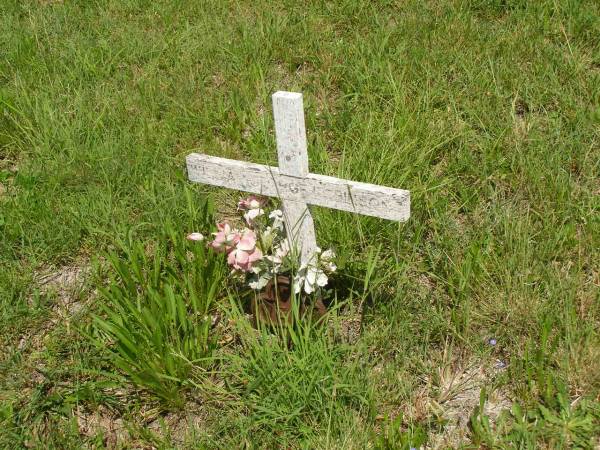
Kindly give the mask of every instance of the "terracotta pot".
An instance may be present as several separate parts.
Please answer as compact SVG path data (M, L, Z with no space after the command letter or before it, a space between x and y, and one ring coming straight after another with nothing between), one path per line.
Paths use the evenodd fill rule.
M292 287L290 277L286 275L278 275L275 280L270 280L268 283L251 302L251 310L255 321L271 325L282 323L286 323L291 324L293 319L292 302L293 297L291 291ZM317 320L324 316L326 312L326 308L321 298L317 298L313 305L311 299L307 299L302 296L297 296L301 302L299 312L301 317L303 317L312 311L312 319Z

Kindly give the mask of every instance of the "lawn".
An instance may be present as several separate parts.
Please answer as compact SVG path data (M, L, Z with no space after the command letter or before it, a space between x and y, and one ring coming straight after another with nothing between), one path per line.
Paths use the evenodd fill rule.
M600 3L594 0L268 1L0 0L0 448L528 448L598 448L600 444ZM276 90L303 92L312 172L411 190L411 219L403 224L321 208L313 208L319 244L337 249L339 265L330 317L325 328L303 323L283 334L253 330L221 257L183 239L190 231L210 232L215 220L230 216L239 193L188 183L184 157L192 151L276 166L271 97Z

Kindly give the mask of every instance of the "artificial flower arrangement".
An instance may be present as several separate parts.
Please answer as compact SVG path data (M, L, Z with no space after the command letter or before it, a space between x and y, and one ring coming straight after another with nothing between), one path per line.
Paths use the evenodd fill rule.
M266 210L266 201L255 196L251 196L238 202L238 210L242 215L246 226L238 229L227 222L217 223L217 232L213 233L214 239L207 244L215 251L226 253L228 265L232 267L232 275L240 279L250 288L255 291L260 291L283 274L293 274L291 281L295 293L315 294L319 295L321 290L328 282L328 276L336 270L335 255L332 250L322 251L318 249L313 259L307 264L297 267L297 253L286 236L282 211L278 209ZM188 239L195 241L204 240L203 234L195 232L188 235Z

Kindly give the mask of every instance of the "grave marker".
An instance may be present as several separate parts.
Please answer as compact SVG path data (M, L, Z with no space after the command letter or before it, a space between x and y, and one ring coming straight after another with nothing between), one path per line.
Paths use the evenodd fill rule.
M301 264L308 263L317 248L313 219L308 206L310 204L393 220L406 221L410 215L410 191L347 180L309 173L302 94L279 91L272 96L279 167L275 167L193 153L186 157L188 174L190 181L245 191L255 194L281 198L283 205L284 218L287 234L300 249Z

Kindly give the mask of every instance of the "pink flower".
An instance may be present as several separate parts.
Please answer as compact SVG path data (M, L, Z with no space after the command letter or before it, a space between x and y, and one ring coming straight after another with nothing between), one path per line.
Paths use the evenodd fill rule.
M187 236L186 238L191 241L200 241L204 240L204 236L201 233L197 232L193 232L188 235Z
M215 237L213 241L210 244L215 251L220 252L230 252L240 239L240 233L238 230L232 229L228 223L218 223L217 226L218 232L213 234Z
M262 208L264 201L255 196L250 196L247 198L241 200L238 204L238 209L246 211L244 214L244 217L249 226L252 222L256 217L257 217L265 213Z
M251 230L244 230L243 233L233 249L228 254L227 262L235 269L247 272L251 270L254 263L262 259L262 252L257 246L257 241L256 234Z
M263 205L264 201L253 195L252 195L244 199L240 200L238 203L238 209L240 210L244 210L257 209L261 207Z

